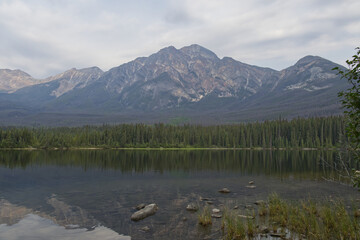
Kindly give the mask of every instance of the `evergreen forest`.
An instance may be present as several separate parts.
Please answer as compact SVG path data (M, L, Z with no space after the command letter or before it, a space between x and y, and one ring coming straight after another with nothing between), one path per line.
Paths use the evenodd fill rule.
M346 141L344 117L339 116L329 117L299 118L289 120L281 119L261 122L208 126L186 124L177 126L160 123L152 125L140 124L127 124L92 126L47 128L49 127L1 127L0 132L0 148L95 148L327 148L342 147L341 143Z

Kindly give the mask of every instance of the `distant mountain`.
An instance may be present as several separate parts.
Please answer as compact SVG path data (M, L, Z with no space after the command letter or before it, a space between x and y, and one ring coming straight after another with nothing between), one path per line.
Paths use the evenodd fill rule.
M21 88L8 96L8 99L10 99L14 102L21 103L26 106L36 108L42 108L56 99L72 91L83 88L93 83L101 77L103 73L103 71L97 67L90 67L92 68L78 69L74 68L66 71L62 73L56 75L42 80L42 83Z
M341 113L337 92L346 88L346 81L341 80L331 69L336 66L343 67L320 57L307 56L299 60L295 65L280 71L245 64L228 57L221 59L209 50L198 45L192 45L179 49L167 47L148 57L142 57L104 72L96 67L78 70L72 69L58 75L42 80L43 83L20 88L16 91L0 95L0 100L9 102L25 112L23 117L17 117L15 122L23 124L36 122L47 123L46 119L57 117L66 124L117 122L170 122L174 119L183 119L184 121L206 123L220 123L271 119L280 117L313 116L321 116ZM0 105L0 120L8 121L12 119L11 108L5 108Z
M20 70L0 69L0 92L10 93L15 91L26 86L33 85L41 82L33 78L28 74Z

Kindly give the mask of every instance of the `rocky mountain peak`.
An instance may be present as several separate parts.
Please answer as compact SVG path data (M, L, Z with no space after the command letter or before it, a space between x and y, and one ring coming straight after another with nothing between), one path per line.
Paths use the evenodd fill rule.
M192 58L202 57L208 59L215 60L219 60L219 59L216 54L209 50L201 46L196 44L192 44L192 45L181 48L180 51L184 53Z
M20 70L0 69L0 92L5 92L10 93L15 91L20 88L35 84L38 80L37 80L33 78L28 74Z
M242 112L243 115L254 113L253 107L258 109L257 114L274 114L269 105L274 106L273 110L286 108L286 111L294 111L300 107L307 110L308 106L312 105L313 112L318 112L318 108L328 105L329 99L333 99L329 111L337 108L336 93L344 87L339 85L339 78L331 68L339 65L317 56L307 56L301 59L294 65L281 71L259 67L240 62L230 57L218 58L214 52L195 44L178 49L172 46L164 48L148 57L142 57L113 68L104 73L97 67L93 67L81 69L72 68L65 72L46 79L40 85L37 79L36 85L20 89L13 94L5 95L10 99L28 106L37 106L41 109L46 109L51 112L62 111L68 112L97 113L102 112L112 114L135 112L139 113L161 111L186 111L202 113L213 111L218 116L219 111ZM23 76L18 83L27 79L31 82L31 76L25 73L7 70L2 70L3 74L10 71L14 76ZM22 83L17 86L27 86ZM10 82L8 77L5 82ZM294 103L298 108L293 107Z
M83 88L89 84L90 84L97 80L102 76L103 72L100 68L96 67L92 67L88 68L80 69L73 68L68 70L63 73L58 74L54 76L47 78L46 82L58 82L58 87L52 91L51 95L54 96L59 97L64 94L76 88Z
M325 59L318 56L315 56L309 55L307 56L306 56L300 59L296 62L294 66L304 66L310 64L318 63L324 61L329 61Z
M169 54L173 54L177 52L178 50L173 46L169 46L161 49L156 53L153 55L160 55Z
M291 90L300 89L309 92L326 89L333 87L336 82L338 78L336 74L332 69L336 66L341 66L318 56L305 56L296 62L296 64L288 68L281 71L282 79L287 79L285 83L284 81L282 85L284 91Z

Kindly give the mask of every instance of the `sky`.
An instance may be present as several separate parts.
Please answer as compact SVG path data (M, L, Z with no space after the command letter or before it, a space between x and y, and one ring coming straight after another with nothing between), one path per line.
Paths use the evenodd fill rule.
M60 73L71 68L82 68L97 66L105 71L139 57L148 56L167 46L179 48L193 44L198 44L214 52L221 58L227 56L249 64L281 70L294 64L301 58L307 55L317 55L343 65L356 52L355 48L360 45L360 0L201 0L25 0L0 0L0 68L21 69L36 78L43 78Z

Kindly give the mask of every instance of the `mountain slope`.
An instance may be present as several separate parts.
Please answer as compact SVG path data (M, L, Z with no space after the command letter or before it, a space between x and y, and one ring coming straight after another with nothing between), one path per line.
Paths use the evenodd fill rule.
M42 108L57 98L77 89L83 88L99 79L103 73L103 71L95 66L90 68L80 69L79 70L74 68L64 72L48 78L42 80L44 83L34 85L25 87L18 90L11 94L10 94L8 98L15 102L34 108Z
M41 82L33 78L28 74L20 70L0 69L0 92L5 93L11 93L23 87L36 84Z
M290 118L300 116L321 116L341 113L337 93L347 87L346 81L341 80L331 69L339 65L317 56L307 56L301 59L294 65L281 71L249 65L227 57L220 59L211 51L198 45L192 45L178 49L170 47L162 49L158 52L147 57L142 57L103 72L96 67L78 70L72 69L58 75L45 79L43 83L22 88L12 93L0 95L0 100L12 101L18 108L22 106L26 110L32 109L30 121L38 120L42 116L57 116L68 123L73 119L81 119L81 123L126 122L138 121L143 122L168 122L175 118L184 118L191 122L206 123L220 123L272 119L282 116ZM11 109L6 109L8 116ZM25 117L20 120L24 122Z
M138 58L133 61L111 69L107 72L95 83L88 86L81 91L73 92L71 96L66 96L66 101L71 101L75 105L82 108L88 108L90 100L92 107L97 106L99 102L106 105L109 111L117 110L132 109L144 111L152 111L162 109L167 109L180 107L186 103L199 102L202 98L215 94L219 98L234 97L240 99L244 99L257 93L264 86L271 85L274 78L278 78L278 72L271 69L252 66L236 61L230 58L219 59L214 53L198 45L192 45L178 50L173 47L165 48L147 58ZM60 107L65 100L61 96L58 100L59 104L55 104L51 107ZM88 92L96 96L96 102L88 99Z

